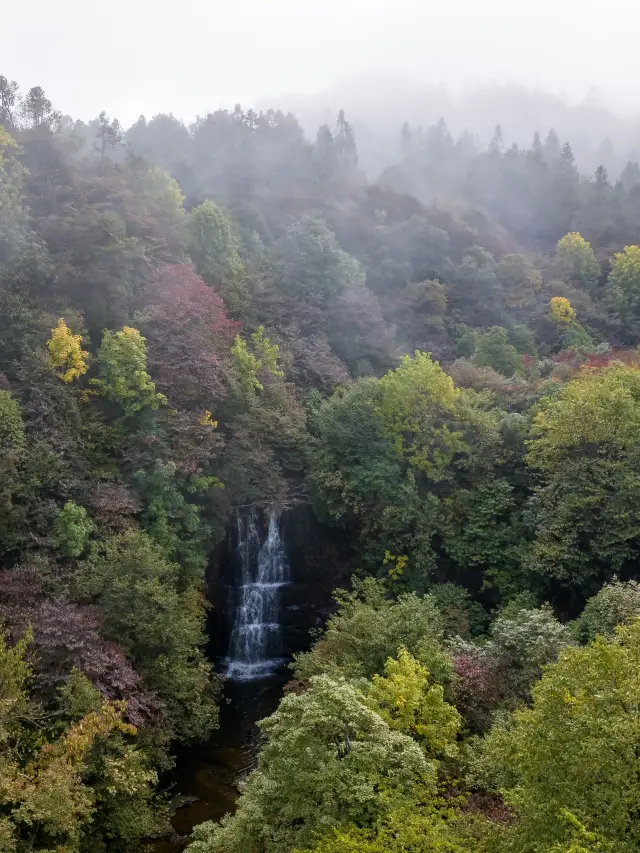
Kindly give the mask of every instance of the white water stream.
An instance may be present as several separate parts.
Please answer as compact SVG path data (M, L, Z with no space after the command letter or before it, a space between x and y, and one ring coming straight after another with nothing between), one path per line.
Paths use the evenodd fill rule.
M238 559L241 571L238 601L231 638L227 678L239 680L248 680L268 676L281 665L280 588L289 582L289 566L275 513L270 513L266 539L262 536L258 517L254 508L247 513L237 515L238 541Z

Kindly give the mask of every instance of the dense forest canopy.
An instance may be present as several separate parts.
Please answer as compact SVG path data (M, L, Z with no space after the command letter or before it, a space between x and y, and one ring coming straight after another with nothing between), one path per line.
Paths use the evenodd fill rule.
M217 726L223 683L206 651L206 618L205 572L237 506L309 506L326 534L347 543L351 589L336 592L336 608L311 649L297 656L279 710L262 723L263 747L233 816L196 828L193 853L441 851L449 853L630 853L639 847L638 698L640 512L640 168L635 160L585 174L576 165L571 141L542 126L527 146L510 145L498 125L487 147L469 133L451 134L444 118L427 128L398 123L398 158L372 177L361 170L356 134L344 110L309 138L291 112L218 110L187 126L169 114L140 119L128 130L103 112L87 124L60 114L39 86L21 94L17 84L0 76L0 851L133 851L169 827L162 778L180 745L203 742Z

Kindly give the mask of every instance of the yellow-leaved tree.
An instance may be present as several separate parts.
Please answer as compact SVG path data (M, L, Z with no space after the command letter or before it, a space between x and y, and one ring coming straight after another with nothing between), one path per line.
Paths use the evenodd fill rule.
M64 383L69 383L78 378L87 372L87 360L89 353L82 349L82 336L73 334L61 317L56 328L52 329L52 333L47 343L50 365Z
M103 838L108 839L116 850L129 849L140 837L164 826L151 794L158 778L133 742L137 729L124 721L125 702L107 702L83 674L74 669L60 688L54 712L46 715L30 694L32 651L29 647L32 637L30 631L13 646L0 630L0 845L1 853L23 853L28 850L52 853L80 853L89 849L104 849Z
M549 304L549 317L558 327L561 331L560 344L563 349L572 349L589 352L593 350L594 342L585 328L577 322L576 313L568 299L564 297L553 297Z
M575 311L571 305L569 300L564 297L554 297L550 300L549 307L549 314L552 319L559 324L568 325L572 323L575 319Z
M430 683L430 672L402 645L395 658L390 658L385 662L384 675L375 674L367 694L369 704L394 731L399 731L418 741L431 759L456 754L455 741L463 721L456 709L445 701L442 685Z

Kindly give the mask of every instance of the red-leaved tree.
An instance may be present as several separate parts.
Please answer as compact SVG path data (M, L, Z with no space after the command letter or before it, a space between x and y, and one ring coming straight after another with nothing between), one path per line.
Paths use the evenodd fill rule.
M102 625L99 614L94 608L74 605L63 597L49 598L41 573L43 565L26 563L10 571L0 572L0 621L14 639L20 637L30 626L33 637L31 648L34 662L33 690L45 704L53 700L57 689L65 680L74 667L83 673L107 700L126 700L126 716L135 726L142 726L158 720L162 715L161 705L157 697L143 685L141 676L133 668L118 645L103 638L100 633Z
M166 264L157 269L147 287L141 329L147 340L148 369L159 391L165 394L173 407L188 409L212 410L216 403L226 396L230 383L230 347L240 325L228 317L222 300L198 275L193 266L186 264Z

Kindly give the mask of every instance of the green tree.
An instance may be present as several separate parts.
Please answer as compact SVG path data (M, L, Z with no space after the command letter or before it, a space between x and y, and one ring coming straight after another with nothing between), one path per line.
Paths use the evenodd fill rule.
M105 634L119 644L134 664L142 671L149 686L157 692L165 707L174 735L183 740L206 737L217 724L216 690L213 673L202 651L205 640L203 628L205 605L199 586L192 585L184 589L180 588L181 571L177 565L165 560L161 548L147 535L138 531L130 531L119 536L103 540L81 568L76 581L76 595L78 599L99 605L104 615Z
M356 171L358 163L358 156L354 133L351 125L346 118L345 111L341 109L338 114L336 122L335 145L335 150L339 166L343 176L349 177Z
M451 672L449 661L441 649L442 621L433 596L402 595L395 599L389 597L382 582L371 578L354 583L354 593L338 592L336 598L339 610L329 618L324 632L310 651L298 654L295 659L295 677L304 681L314 675L327 674L333 677L345 677L349 679L367 679L383 673L387 660L397 657L402 648L430 672L436 682L444 683L450 678Z
M570 324L568 328L564 331L562 338L562 345L564 349L574 349L585 352L593 352L595 345L591 337L585 329L579 324L574 322Z
M105 111L102 111L94 122L90 123L96 126L94 148L100 155L102 161L109 149L114 150L123 142L123 131L118 119L110 120Z
M184 197L177 182L170 174L140 158L134 157L129 154L126 163L126 173L128 189L133 198L127 198L126 203L121 205L120 211L125 223L127 233L144 245L146 255L161 263L183 261L187 243L186 226L187 218L183 205Z
M310 449L310 480L313 490L314 502L319 513L342 523L362 524L361 538L364 543L373 544L381 537L382 508L394 506L403 490L404 478L403 464L388 438L378 411L377 398L378 393L376 380L362 380L344 389L339 389L312 415L310 427L316 440ZM375 561L379 566L388 545L384 543L376 550ZM404 547L399 547L394 553L408 553ZM422 515L423 521L430 522L429 518Z
M572 643L568 629L554 615L550 607L546 606L536 609L519 608L515 606L509 606L491 623L489 636L483 646L483 653L497 665L501 673L502 688L505 703L512 706L528 700L532 686L539 678L545 665L556 660L560 652Z
M476 331L465 326L462 326L456 344L456 355L460 358L471 358L476 350L478 334Z
M564 297L553 297L549 304L549 319L557 326L561 333L559 341L562 349L575 349L589 351L593 349L594 344L588 333L576 320L576 313L569 300Z
M606 839L601 833L590 831L567 810L562 812L567 822L570 839L565 842L559 842L550 849L550 853L611 853L615 849L613 844Z
M609 638L613 636L616 628L620 625L629 623L640 617L640 583L632 581L623 582L616 580L610 583L605 584L599 592L588 600L581 614L571 626L572 634L582 642L591 642L598 636Z
M486 737L482 747L480 766L485 777L500 789L507 803L516 813L518 821L505 831L507 841L506 848L531 853L551 849L581 849L554 845L567 844L577 823L598 833L602 841L621 853L636 850L640 841L640 830L636 818L640 802L640 791L636 783L639 767L636 745L640 732L637 706L640 687L640 621L636 620L630 627L620 629L616 637L609 641L599 638L589 647L568 649L561 653L558 662L547 667L541 681L532 688L532 707L514 712L510 718L497 724ZM575 819L573 828L566 818L567 813Z
M51 101L47 98L43 89L39 86L35 86L30 89L22 100L21 109L24 120L30 129L35 130L39 128L45 128L50 129L55 122L59 119L60 114L54 110Z
M542 277L539 270L535 269L530 262L524 255L514 254L508 254L501 257L496 267L496 274L504 293L505 304L511 308L521 308L531 304L535 299L542 285Z
M142 522L145 529L161 547L167 559L180 565L180 586L184 587L201 580L206 565L211 539L211 530L202 517L201 507L194 502L194 497L212 486L221 486L216 477L186 477L179 472L176 464L172 461L164 462L157 458L150 468L137 471L132 479L143 501Z
M615 363L600 371L584 370L563 387L555 399L544 397L534 418L532 438L529 443L527 463L538 475L537 487L531 509L535 539L527 561L533 569L581 586L588 593L597 582L610 578L637 559L637 545L640 531L634 506L640 479L640 373L633 367Z
M392 730L376 712L367 707L365 697L347 681L318 676L312 679L307 692L285 696L276 712L260 724L265 741L260 754L258 768L250 775L234 816L228 816L219 824L205 823L197 827L191 847L194 853L239 853L259 849L267 853L283 853L308 846L335 827L370 827L383 815L419 789L434 796L435 792L435 765L429 762L420 748L410 737Z
M412 309L432 320L436 317L442 317L446 314L447 304L447 287L436 279L417 282L411 282L404 288L403 295L410 302Z
M486 249L476 245L466 251L453 273L453 280L448 289L450 307L458 311L463 321L472 325L489 325L496 322L502 312L501 308L502 296L495 259Z
M234 231L234 225L228 215L217 205L211 201L206 201L192 209L187 220L187 246L188 252L203 280L214 287L223 298L228 309L234 316L245 313L249 307L249 293L245 270L239 251L239 241Z
M17 401L13 399L9 391L0 390L0 553L5 554L19 551L26 531L24 526L25 518L24 508L20 499L24 492L25 472L23 468L27 449L25 431L21 410Z
M16 123L15 109L16 101L18 97L19 87L17 81L10 81L4 76L0 74L0 123L4 128L13 129Z
M592 293L597 286L601 273L599 265L594 251L590 244L578 232L572 232L567 234L557 243L554 264L554 270L560 280L570 283L574 286Z
M108 399L121 405L126 417L133 415L146 408L157 409L167 402L165 396L156 392L155 385L146 371L147 364L145 339L137 329L125 326L122 330L114 333L107 330L103 332L102 342L98 354L98 358L102 379L92 380L97 389Z
M23 151L7 132L0 121L0 266L6 263L25 245L27 234L27 215L22 202L22 192L26 172L18 158Z
M621 316L623 321L629 313L633 317L637 317L640 313L640 246L631 245L624 248L623 252L614 254L608 279L605 297L607 304Z
M478 838L469 833L452 806L437 808L421 802L415 804L409 803L385 816L373 830L355 828L338 830L320 840L312 849L313 853L426 853L479 853ZM570 853L583 853L577 850Z
M455 455L465 450L466 446L461 431L449 427L448 421L455 422L460 391L455 388L453 381L428 354L416 351L414 357L404 356L399 367L394 371L388 372L378 383L378 404L383 426L397 453L408 460L412 466L436 481L446 476L445 469Z
M338 160L334 137L328 125L324 124L319 127L317 132L314 150L316 166L319 176L323 181L329 181L335 178L338 168Z
M504 456L503 435L497 436L489 419L486 430L475 435L468 456L483 459L485 466L461 465L447 496L443 501L439 530L447 554L459 567L475 572L484 571L484 585L498 588L503 595L509 595L531 583L521 568L522 555L527 545L527 526L522 516L527 496L519 487L522 481L521 460L515 453ZM499 472L496 468L504 462L509 463Z
M53 524L54 539L56 547L64 556L77 558L85 552L90 538L96 529L85 508L71 501L67 501L57 515Z
M143 209L144 192L135 190L127 194L118 205L122 210L106 209L102 206L92 206L80 200L64 216L53 219L48 239L54 251L52 259L56 267L61 264L66 304L84 315L88 332L93 340L98 340L103 329L129 325L135 302L149 273L149 265L158 244L165 245L165 234L156 235L153 223ZM59 253L64 246L64 259Z
M446 582L433 585L430 590L429 595L435 599L444 627L445 636L458 636L467 638L483 633L487 623L488 615L483 606L474 599L466 588L453 583Z
M484 402L480 394L456 388L452 380L428 354L418 353L412 358L405 356L398 367L378 380L363 381L338 391L313 416L310 427L317 439L311 451L311 480L317 505L332 517L356 527L361 538L363 559L367 568L380 572L386 553L407 557L400 573L394 564L393 581L410 589L426 591L436 566L436 537L446 535L447 541L469 565L489 564L497 554L512 560L516 526L509 523L514 503L513 489L507 484L497 483L492 462L502 452L498 412L483 412ZM491 528L496 522L510 541L508 549ZM492 489L495 498L487 512L486 497ZM467 525L470 513L475 513L474 523Z
M279 269L279 284L285 291L304 300L318 300L322 302L347 290L364 284L365 274L359 262L341 249L334 234L323 220L307 215L298 222L288 228L284 235L274 246L274 253Z
M9 391L0 390L0 451L4 454L18 453L25 448L25 433L21 410L17 401L13 399Z
M527 326L519 324L509 329L508 335L509 341L516 349L520 354L527 355L537 358L538 354L534 332Z
M509 342L507 329L499 326L492 326L485 332L478 335L477 344L473 358L473 363L480 367L491 367L506 377L510 377L517 373L521 365L521 359L517 349Z

